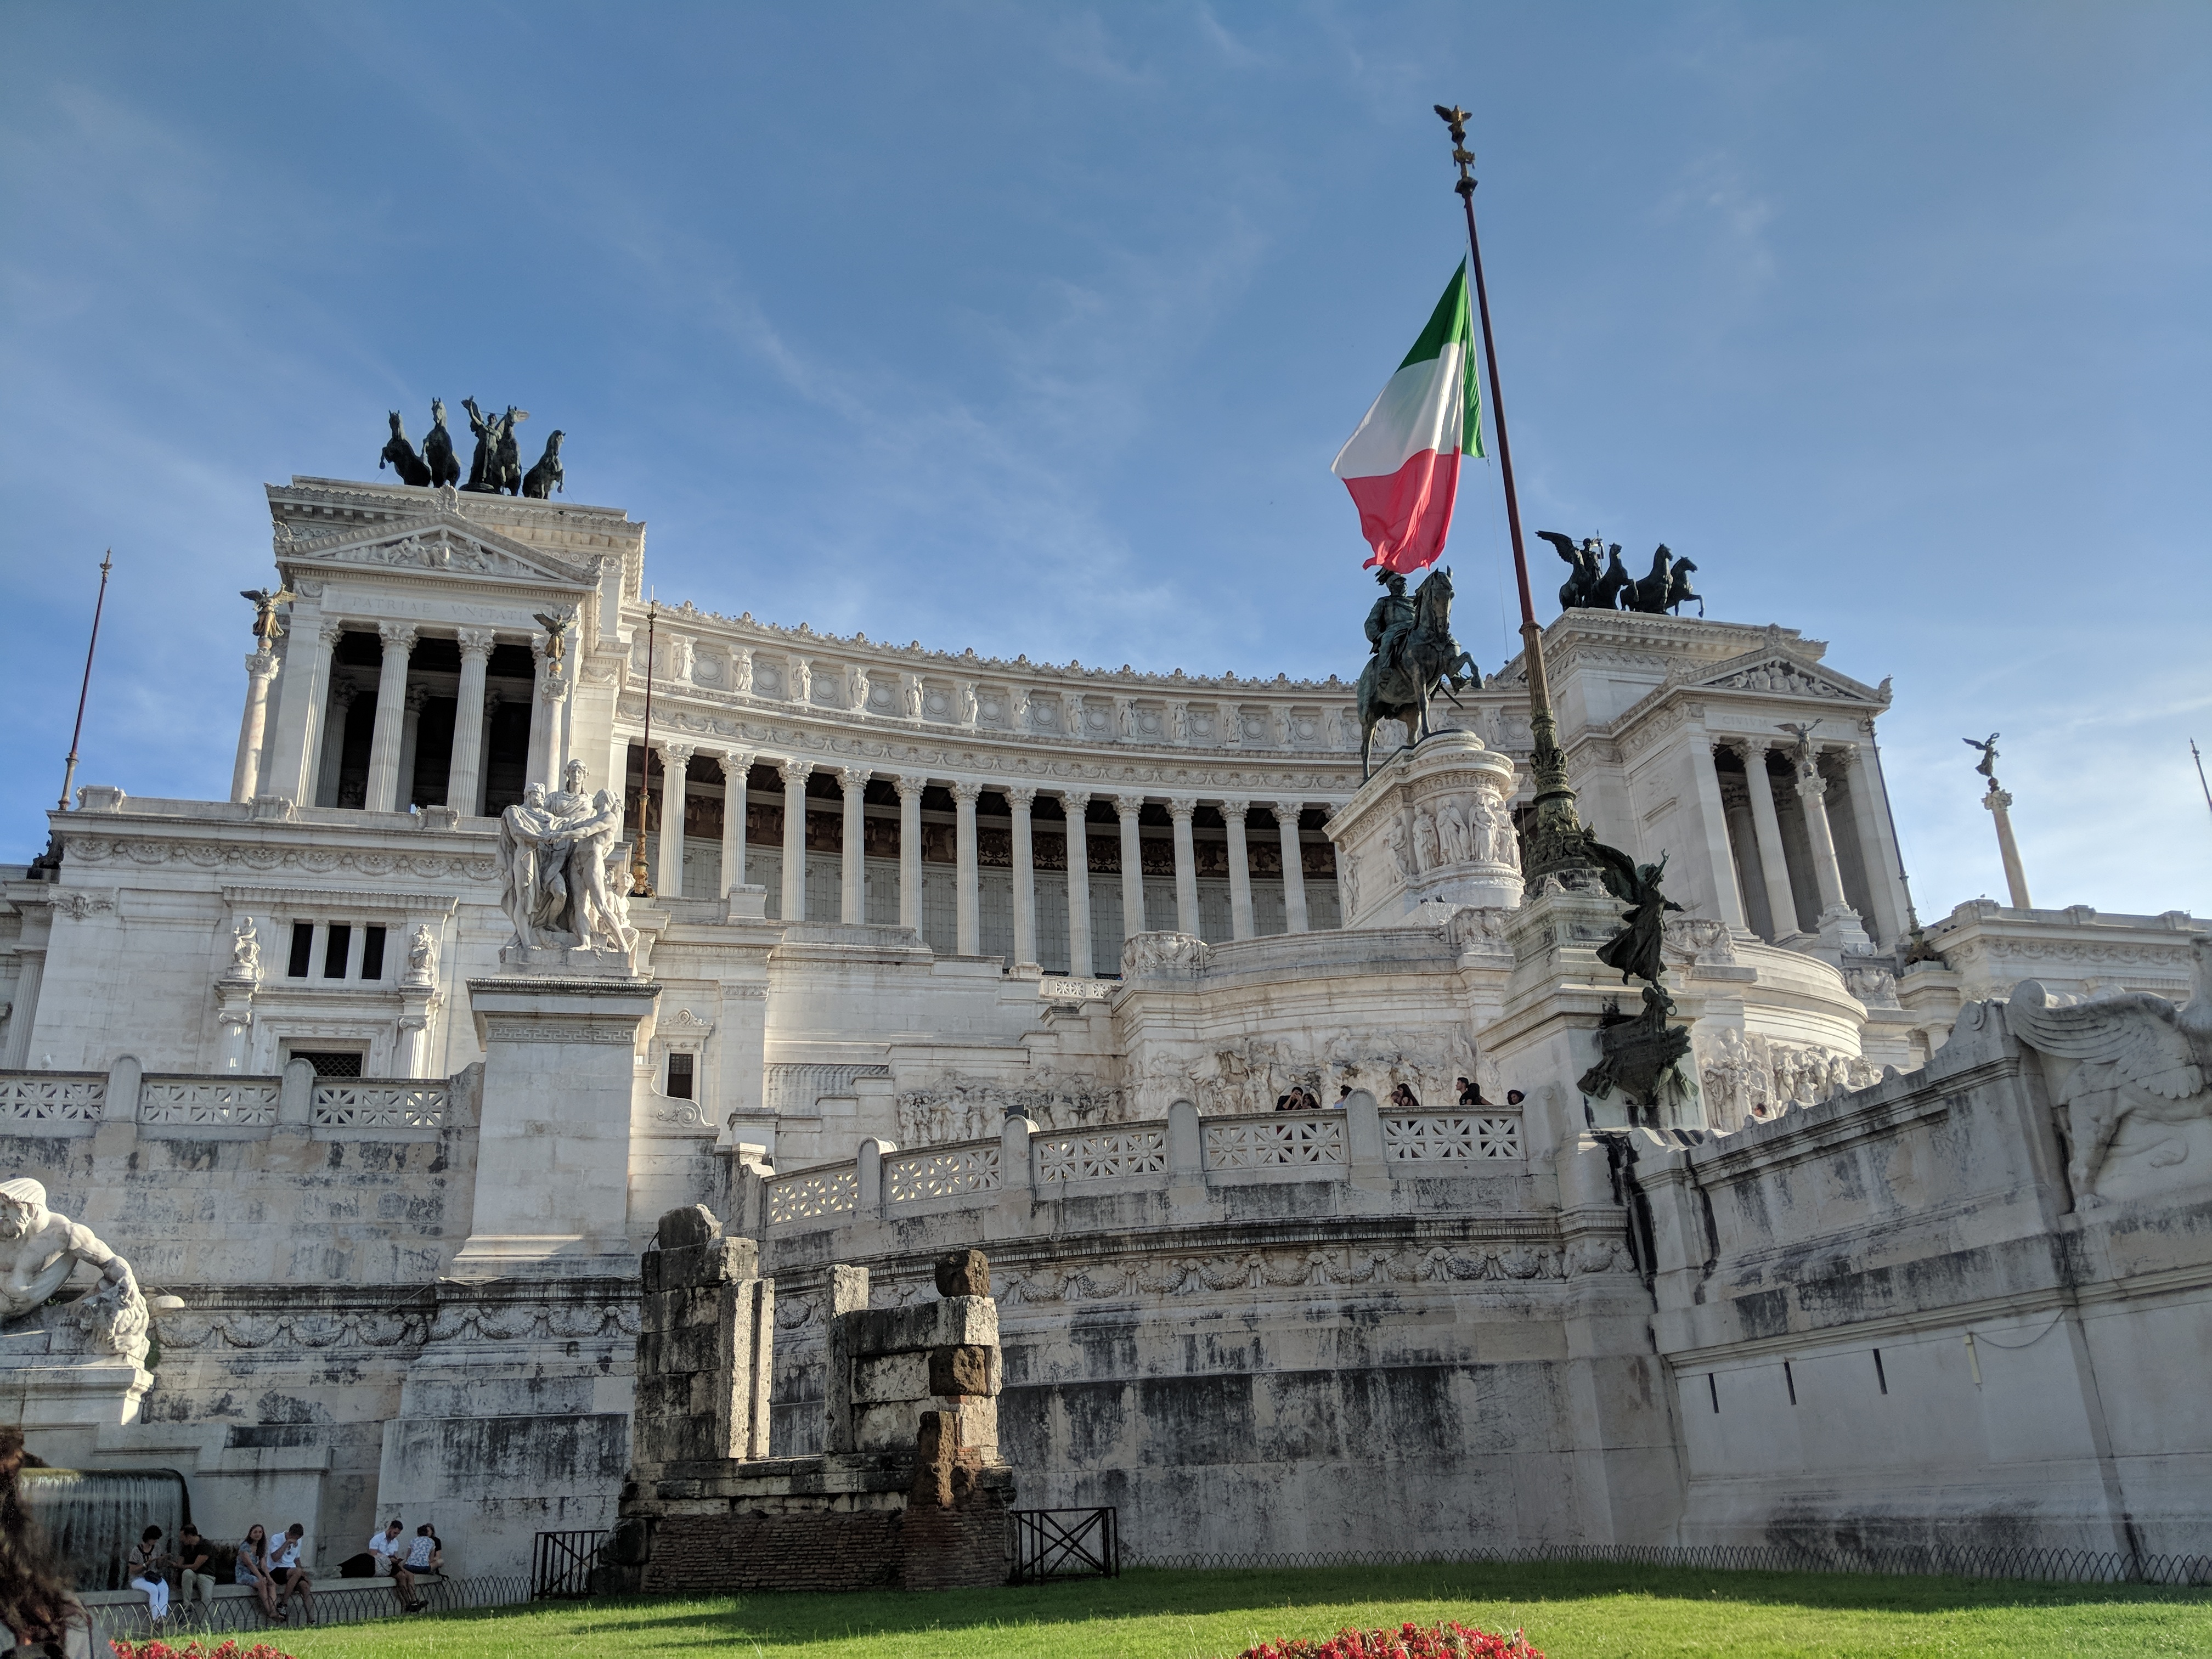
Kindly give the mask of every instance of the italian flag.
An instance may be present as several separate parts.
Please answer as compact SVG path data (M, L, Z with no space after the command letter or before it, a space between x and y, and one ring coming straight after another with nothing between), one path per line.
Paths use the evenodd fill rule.
M1433 564L1443 550L1454 507L1461 456L1483 455L1465 262L1462 262L1419 338L1337 457L1331 471L1344 480L1359 513L1362 532L1375 550L1365 564L1407 574Z

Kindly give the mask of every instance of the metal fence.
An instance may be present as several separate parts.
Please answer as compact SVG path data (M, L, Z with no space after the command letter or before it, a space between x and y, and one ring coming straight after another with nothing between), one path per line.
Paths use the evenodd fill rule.
M1119 1577L1121 1567L1117 1509L1109 1508L1016 1510L1009 1512L1010 1580L1018 1584L1062 1578L1092 1577Z
M2212 1556L2138 1553L2038 1547L1908 1546L1865 1547L1796 1546L1650 1546L1559 1545L1440 1551L1362 1553L1131 1554L1128 1565L1162 1570L1278 1569L1422 1565L1605 1564L1705 1571L1851 1573L2072 1583L2212 1586Z
M535 1534L529 1591L532 1600L581 1598L591 1594L590 1576L611 1534L607 1529L578 1529Z
M293 1627L301 1618L295 1602L284 1604L283 1619L273 1624L264 1615L256 1597L224 1595L210 1603L173 1601L158 1633L167 1639L182 1639L190 1636L242 1634ZM314 1624L349 1624L406 1616L389 1577L372 1580L331 1580L312 1589ZM528 1581L516 1574L467 1578L417 1577L416 1592L430 1613L521 1605L530 1599ZM88 1598L96 1653L112 1638L143 1641L155 1633L143 1593L131 1602Z

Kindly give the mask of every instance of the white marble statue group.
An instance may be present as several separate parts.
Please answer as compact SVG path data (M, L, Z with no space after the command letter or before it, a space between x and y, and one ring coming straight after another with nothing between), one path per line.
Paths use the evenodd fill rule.
M586 796L583 787L587 769L580 761L571 761L563 772L563 788L549 793L539 782L528 785L523 802L507 808L500 818L499 859L502 907L515 928L514 946L605 949L628 953L638 937L629 921L626 876L621 866L628 848L617 843L624 822L622 805L607 789Z

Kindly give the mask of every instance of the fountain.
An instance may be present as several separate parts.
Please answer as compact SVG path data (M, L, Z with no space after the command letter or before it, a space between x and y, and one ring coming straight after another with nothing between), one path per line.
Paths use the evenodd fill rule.
M182 1524L191 1517L185 1476L173 1468L84 1470L26 1467L19 1476L29 1509L64 1565L64 1574L80 1592L118 1590L127 1588L126 1559L148 1524L161 1527L166 1540L173 1540Z

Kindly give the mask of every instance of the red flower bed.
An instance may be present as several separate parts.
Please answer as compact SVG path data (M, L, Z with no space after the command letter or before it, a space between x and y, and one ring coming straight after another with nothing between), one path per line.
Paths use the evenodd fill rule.
M1394 1631L1381 1629L1367 1632L1347 1628L1321 1642L1295 1639L1278 1644L1262 1644L1247 1650L1238 1659L1543 1659L1541 1653L1529 1646L1517 1629L1511 1636L1496 1635L1449 1621L1425 1630L1408 1621Z
M138 1644L118 1638L109 1643L116 1659L293 1659L290 1656L264 1643L256 1642L250 1647L244 1647L233 1638L210 1649L195 1638L181 1648L155 1638Z

